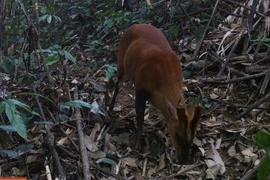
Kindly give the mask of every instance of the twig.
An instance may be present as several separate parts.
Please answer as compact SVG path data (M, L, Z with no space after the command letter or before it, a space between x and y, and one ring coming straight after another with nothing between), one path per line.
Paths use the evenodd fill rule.
M220 71L217 76L218 77L220 77L224 71L227 66L228 63L232 55L235 50L241 39L243 34L244 34L246 28L244 27L246 26L243 26L238 36L236 41L234 43L226 59L226 60L222 66L221 70Z
M226 104L232 106L240 108L250 108L250 106L238 104L233 103L218 99L214 99L209 97L206 98L210 100L210 101L214 101L222 104ZM270 110L270 108L264 107L255 107L254 109L266 110Z
M186 167L182 168L176 173L166 177L162 178L162 180L167 180L172 179L179 175L181 175L199 166L203 164L201 163L197 164L190 165Z
M90 167L88 157L87 151L85 143L84 135L82 126L80 109L79 108L75 108L75 114L77 127L79 138L80 147L82 162L84 178L85 180L89 180L91 179L90 172ZM78 92L77 87L75 87L74 94L74 99L77 100L78 98Z
M219 5L220 0L217 0L213 11L212 12L211 16L205 30L204 31L204 32L202 36L200 41L197 46L193 56L193 60L196 59L197 56L203 41L206 35L207 31L209 28L211 22L217 9L218 3Z
M120 180L123 178L117 176L116 174L112 173L109 171L107 171L107 170L100 167L94 164L91 164L92 167L95 168L105 174L109 176L111 176L117 179L121 179Z
M74 147L77 152L79 152L79 148L78 147L71 137L65 132L61 126L60 127L60 129L63 134L68 137L69 140ZM57 124L58 123L51 112L50 111L46 106L46 109L49 114L49 115L54 123ZM60 126L62 124L59 123Z
M251 8L242 4L235 1L229 0L225 0L225 3L227 1L231 3L235 4L244 8L250 11L251 11ZM260 16L265 18L267 16L263 14L258 11L255 12L255 13Z
M266 74L266 75L263 82L261 86L260 93L260 94L264 94L267 87L269 83L270 76L270 72L269 70Z
M260 77L266 75L267 72L268 74L269 70L268 70L264 71L264 72L251 75L243 77L231 79L229 80L225 80L225 78L220 78L208 79L204 79L200 80L201 82L206 83L219 83L226 84L235 83L235 82L247 80Z
M56 168L58 172L59 177L61 180L65 180L66 179L66 175L64 173L63 168L61 164L60 159L57 152L55 148L55 143L54 145L55 140L54 136L50 131L50 130L47 125L45 125L45 129L47 134L47 144L51 153L53 157L54 162L57 168ZM43 120L47 120L46 119L42 106L41 108L41 102L40 104L39 98L36 94L35 97L40 113ZM36 90L37 84L36 82L33 88L34 93L37 94Z
M240 114L235 117L236 120L241 119L244 115L248 113L252 110L256 108L258 106L270 99L270 91L267 95L258 101L256 102Z
M105 63L104 65L99 68L96 72L96 73L92 75L92 78L96 76L106 65Z
M198 30L197 29L190 17L186 11L180 3L179 5L180 7L184 13L187 17L194 28L194 29Z

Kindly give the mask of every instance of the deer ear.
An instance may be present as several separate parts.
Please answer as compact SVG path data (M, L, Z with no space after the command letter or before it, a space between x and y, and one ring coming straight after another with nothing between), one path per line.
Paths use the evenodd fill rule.
M191 121L191 132L194 133L196 132L196 129L198 125L203 111L203 107L199 105L197 106L192 110L195 111L191 113L193 113L193 117Z
M166 99L168 98L165 98L167 109L168 107L168 111L170 116L169 120L177 120L178 118L177 113L175 107Z
M182 128L182 132L186 132L185 131L187 127L188 121L186 114L186 112L185 108L177 108L178 119L179 123Z

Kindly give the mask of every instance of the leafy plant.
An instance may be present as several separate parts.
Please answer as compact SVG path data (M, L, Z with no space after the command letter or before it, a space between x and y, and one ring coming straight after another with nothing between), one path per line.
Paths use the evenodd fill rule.
M27 105L17 100L13 99L7 99L7 100L0 102L0 113L6 112L5 113L10 123L10 125L1 125L0 128L6 131L16 132L22 137L25 139L27 139L27 133L26 122L30 119L28 118L27 120L26 114L19 111L16 107L17 106L25 110L29 113L33 115L39 116L39 114L35 112Z
M260 163L259 168L257 175L258 179L261 180L265 180L270 177L270 134L264 131L260 131L256 134L255 139L255 141L259 149L266 151L266 153L263 158L262 158Z
M76 60L73 56L67 49L67 47L63 49L62 50L61 46L57 45L52 45L54 46L47 48L49 49L44 49L40 51L47 54L47 57L46 62L49 66L50 65L57 63L60 59L61 57L65 57L64 58L71 61L75 64L76 64Z

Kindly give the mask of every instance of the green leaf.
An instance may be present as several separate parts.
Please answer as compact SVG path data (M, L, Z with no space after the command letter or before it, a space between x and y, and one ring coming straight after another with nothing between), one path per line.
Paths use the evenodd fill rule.
M107 158L102 158L96 161L96 163L98 163L103 162L109 164L114 165L117 163L111 159Z
M261 160L260 162L259 169L257 174L258 180L268 180L266 179L270 177L270 154L266 154Z
M55 54L48 56L46 60L46 64L49 65L51 65L57 63L59 60L60 59L58 54Z
M4 111L5 107L5 102L3 101L1 102L0 103L0 114Z
M34 145L32 144L21 144L23 145L19 145L17 148L18 150L22 152L26 152L34 148Z
M1 148L0 153L4 153L8 155L8 157L16 157L20 155L15 151L9 150L2 150Z
M47 14L42 16L39 18L39 20L40 22L45 20L45 18L46 20L48 15Z
M175 38L179 37L178 36L179 31L179 27L175 25L173 26L171 26L169 32L170 30L171 35Z
M5 103L16 105L24 109L30 113L34 115L41 116L39 114L31 109L31 107L26 104L23 103L17 100L13 99L9 99L5 101L7 102Z
M52 20L52 16L50 15L48 15L46 19L49 24L50 24Z
M61 22L61 18L57 16L52 16L55 18L56 22Z
M20 113L16 110L16 108L14 104L10 104L6 103L5 106L5 112L11 124L11 125L16 131L19 135L25 139L27 139L27 130L23 120L22 116L21 116L16 113Z
M256 133L255 140L256 144L257 144L259 149L263 149L269 152L268 153L270 152L270 134L264 131L258 131L260 132Z
M31 112L32 111L30 107L30 106L27 105L17 100L13 99L9 99L5 101L7 102L5 103L16 105L23 108L29 112Z
M109 68L106 70L106 78L109 80L112 78L116 71L117 70L116 65L117 64L111 64L109 65L105 65Z
M69 107L74 107L79 108L84 107L92 109L99 113L99 114L104 115L104 113L92 105L86 102L79 100L72 100L74 101L69 101L60 106L60 109L66 108L67 109L71 108Z
M59 114L58 117L60 120L68 121L69 119L69 117L67 115L63 114Z
M75 64L76 64L76 60L69 52L65 51L64 52L65 58L71 61Z

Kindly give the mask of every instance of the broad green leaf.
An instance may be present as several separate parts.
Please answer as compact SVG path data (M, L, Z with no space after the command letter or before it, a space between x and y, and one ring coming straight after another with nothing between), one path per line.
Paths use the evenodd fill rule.
M46 64L49 65L51 65L57 63L59 60L60 59L58 54L55 54L48 56L46 60Z
M32 144L22 144L18 146L17 149L22 152L26 152L34 148L34 145Z
M256 133L255 140L256 144L258 145L259 149L263 149L269 152L268 153L270 152L270 134L264 131L258 131L260 132Z
M64 52L65 58L71 61L75 64L76 64L76 60L69 52L65 51Z
M16 157L20 155L15 151L10 150L6 150L0 149L0 153L4 153L8 155L8 157Z
M5 112L11 124L11 125L16 131L19 135L25 139L27 139L27 130L23 120L22 116L21 116L17 114L19 112L16 109L14 104L10 104L6 103L5 110Z
M5 101L8 102L6 103L13 104L19 106L23 108L29 112L31 112L32 111L30 106L27 105L17 100L13 99L9 99Z
M39 20L40 22L45 20L46 19L48 15L47 14L42 16L39 18Z
M257 174L258 180L268 180L266 179L270 178L270 154L266 154L261 160L260 162L259 169Z
M61 22L61 18L57 16L52 16L55 18L56 22L59 21L57 22Z
M69 109L71 107L75 107L79 108L84 107L92 109L99 113L99 114L104 115L104 113L92 105L86 102L79 100L72 100L74 101L69 101L60 106L60 109L67 108L65 109Z
M5 107L5 102L3 101L1 102L0 103L0 114L4 111Z
M15 99L10 99L6 100L6 103L16 105L24 109L30 113L37 116L41 116L39 114L31 109L31 107L26 104L19 101Z
M25 139L27 139L27 130L23 120L22 116L18 115L19 114L14 114L14 119L11 120L11 124L20 136L24 138Z

